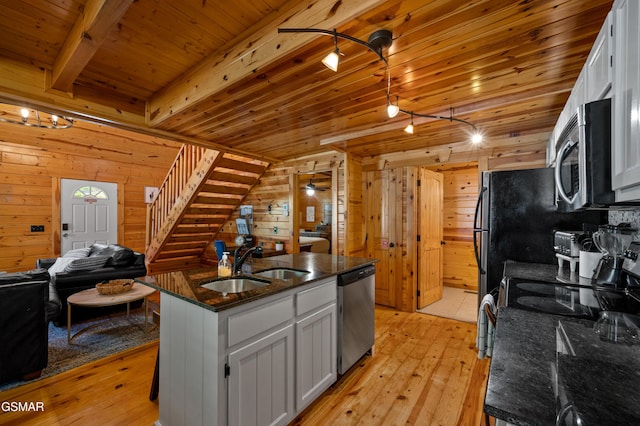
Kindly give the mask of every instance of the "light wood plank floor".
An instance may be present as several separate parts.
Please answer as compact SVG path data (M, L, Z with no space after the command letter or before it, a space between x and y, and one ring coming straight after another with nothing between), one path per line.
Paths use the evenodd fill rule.
M410 314L376 306L376 343L374 356L365 358L344 376L310 407L293 421L291 425L483 425L482 409L489 364L488 360L478 360L475 348L475 325L418 313ZM0 411L0 424L43 425L99 424L104 425L152 425L158 415L158 404L148 400L158 343L152 343L78 368L59 375L0 393L0 401L44 402L44 412L21 413Z

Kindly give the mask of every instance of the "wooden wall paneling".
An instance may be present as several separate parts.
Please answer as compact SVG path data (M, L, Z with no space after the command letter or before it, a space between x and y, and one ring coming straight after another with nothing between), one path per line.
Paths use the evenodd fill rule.
M362 187L362 163L360 158L346 154L345 179L345 186L342 190L342 194L337 197L346 200L346 204L341 214L342 218L339 217L339 222L345 223L344 232L344 240L346 243L344 250L340 250L340 254L348 256L364 257L365 238L364 229L364 209Z
M443 282L445 286L462 288L477 292L477 268L473 246L473 222L478 190L478 167L476 162L470 163L454 164L431 168L430 169L443 174L444 219L443 230L443 239L445 243L443 254Z
M253 206L253 232L258 242L263 242L265 247L273 248L277 239L285 242L285 250L289 253L299 252L299 245L297 241L298 230L306 224L300 221L300 217L304 215L299 188L303 184L298 175L324 171L332 171L332 182L338 180L333 208L334 220L333 228L337 234L337 240L332 238L332 254L344 254L341 249L344 245L345 211L344 205L346 185L344 184L345 162L342 154L330 153L287 162L272 164L246 198L243 204ZM225 240L228 245L232 244L237 234L235 220L240 215L237 209L230 218L223 226L221 231L215 238ZM206 250L204 257L209 259L213 257L214 250L211 244ZM282 207L284 203L288 203L289 215L284 217ZM332 192L325 191L322 196L328 195L333 198L334 184L332 183ZM316 207L316 216L321 217L321 211ZM274 225L278 227L278 234L273 233ZM272 211L268 211L268 204L272 204Z
M38 258L56 257L60 252L60 193L59 182L61 178L118 182L119 242L137 251L145 252L145 226L146 206L144 202L144 186L158 186L164 178L181 144L119 130L77 122L73 129L46 131L0 122L0 250L0 270L12 272L33 269ZM45 225L45 232L30 232L30 225Z

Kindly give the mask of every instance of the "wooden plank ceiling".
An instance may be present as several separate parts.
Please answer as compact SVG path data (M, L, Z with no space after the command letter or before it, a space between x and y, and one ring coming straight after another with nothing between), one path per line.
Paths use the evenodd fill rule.
M408 135L402 131L410 119L403 113L392 119L386 117L386 76L384 64L370 51L356 43L340 40L341 62L337 74L324 67L319 61L334 47L332 37L308 33L278 34L277 28L309 28L334 29L365 41L378 28L393 31L393 45L384 51L390 66L392 100L398 95L401 108L425 114L450 115L472 122L485 134L484 146L490 147L493 140L551 130L612 4L612 0L471 0L467 1L435 0L326 0L304 1L268 0L237 0L230 2L150 0L0 0L0 100L18 103L206 147L240 153L274 162L335 149L364 157L423 148L431 149L468 140L469 126L443 120L415 118L416 134Z

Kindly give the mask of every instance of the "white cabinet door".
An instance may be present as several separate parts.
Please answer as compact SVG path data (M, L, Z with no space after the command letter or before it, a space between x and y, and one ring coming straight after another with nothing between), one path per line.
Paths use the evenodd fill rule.
M246 426L287 424L292 419L294 411L293 402L294 346L294 332L293 325L291 324L229 354L228 361L228 388L229 424Z
M296 322L296 411L300 411L315 399L337 379L337 338L336 334L337 308L335 302L323 309Z
M611 26L610 22L611 16L611 11L607 17L595 41L586 63L586 80L585 103L603 99L610 89L612 80L611 39Z
M614 62L612 152L612 182L616 195L616 202L640 199L640 46L640 33L637 28L640 21L640 3L635 0L624 0L615 2L613 12L614 28Z

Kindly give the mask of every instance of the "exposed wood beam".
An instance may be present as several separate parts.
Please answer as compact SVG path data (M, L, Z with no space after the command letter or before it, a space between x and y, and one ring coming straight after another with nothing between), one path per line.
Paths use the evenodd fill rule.
M53 65L51 83L53 88L67 92L71 91L73 83L100 46L117 23L124 15L134 0L88 0L83 11L78 18L64 44Z
M152 127L157 127L174 114L185 110L212 95L219 93L255 73L261 68L284 57L307 44L310 40L319 35L310 33L288 34L277 34L278 27L300 28L317 27L327 29L336 28L374 7L382 3L378 0L318 0L312 3L299 2L281 11L267 23L258 28L251 28L241 36L222 48L218 54L212 56L168 86L148 102L147 109L148 124Z

